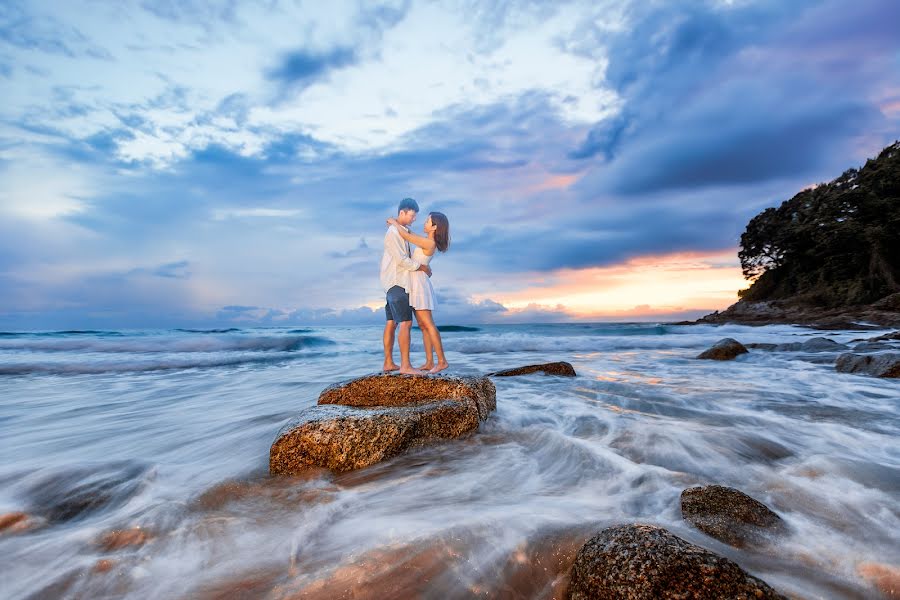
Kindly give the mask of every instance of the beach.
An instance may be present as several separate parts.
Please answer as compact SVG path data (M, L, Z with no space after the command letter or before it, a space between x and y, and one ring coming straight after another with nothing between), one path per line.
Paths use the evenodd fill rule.
M443 333L452 375L480 375L506 368L552 361L570 361L578 375L574 379L541 375L495 378L497 409L473 434L411 451L368 468L339 474L317 469L296 477L269 477L267 453L279 429L331 384L377 371L381 364L381 327L311 327L0 333L0 514L25 513L18 525L0 532L4 598L310 598L353 597L560 598L575 551L603 527L626 523L651 523L729 558L785 595L801 598L878 598L872 573L900 565L900 457L896 445L900 430L897 380L835 372L833 352L753 351L728 362L696 360L698 354L725 336L746 343L791 343L823 336L840 343L876 336L888 330L817 331L796 326L672 325L653 323L572 323L547 325L475 325L476 330ZM688 487L713 483L734 487L765 503L785 521L789 531L762 550L733 548L705 535L681 519L678 496ZM413 354L421 359L421 337L413 331Z

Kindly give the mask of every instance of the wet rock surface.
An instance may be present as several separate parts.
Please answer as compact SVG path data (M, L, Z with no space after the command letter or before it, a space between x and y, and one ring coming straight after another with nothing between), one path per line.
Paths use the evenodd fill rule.
M860 564L857 568L857 573L866 580L886 598L896 598L900 593L900 567L878 563L869 562Z
M811 353L830 352L838 352L850 349L847 345L836 342L828 338L821 337L817 337L801 342L789 342L776 344L772 343L750 343L745 345L748 348L766 351L783 352L807 352Z
M732 338L724 338L697 356L698 359L723 360L731 360L740 355L748 352L747 348L742 344Z
M99 548L106 552L111 552L125 548L142 546L153 537L152 533L140 527L133 527L135 528L112 530L107 532L98 538L96 542Z
M23 532L35 527L35 519L26 513L19 511L0 514L0 535L5 533L12 534Z
M112 463L96 468L79 468L43 477L28 489L27 494L31 504L29 512L45 519L52 524L89 517L124 504L141 490L146 481L153 476L151 470L147 465L130 461Z
M568 597L572 600L584 600L600 598L638 599L679 598L702 599L738 598L757 599L784 598L763 581L748 574L732 561L682 539L662 528L648 525L631 524L605 529L588 541L578 553L571 571Z
M816 337L803 342L800 346L800 351L809 352L835 352L848 349L848 346L834 341L828 338L820 337Z
M781 518L762 503L736 489L717 485L709 485L685 489L681 495L681 511L684 519L708 535L730 545L740 548L752 545L763 545L768 534L785 533L787 528Z
M876 352L895 349L895 346L885 342L864 342L856 344L853 348L853 352L861 353Z
M305 410L280 430L270 450L270 474L298 474L311 467L324 467L339 472L362 468L399 454L410 448L438 440L455 438L474 430L496 407L496 389L491 381L483 377L430 377L382 374L363 377L329 387L319 397L318 405Z
M887 352L885 353L860 355L852 353L846 353L839 356L835 364L837 372L871 375L880 378L900 378L900 352Z
M488 376L501 377L518 376L531 374L540 372L549 375L569 377L575 377L576 373L573 366L570 363L561 361L541 364L531 365L489 373Z
M881 327L900 327L900 310L893 307L897 302L889 297L873 304L849 306L834 308L824 308L793 303L786 301L764 301L752 302L741 300L722 311L717 311L693 322L712 324L735 323L748 325L795 324L823 330L838 330L847 329L854 330L875 329Z
M893 341L900 341L900 331L897 331L870 338L864 341L874 342Z

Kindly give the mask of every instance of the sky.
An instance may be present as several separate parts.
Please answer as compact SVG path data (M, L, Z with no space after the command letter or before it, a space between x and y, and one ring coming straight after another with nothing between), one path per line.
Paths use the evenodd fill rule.
M403 197L414 197L422 208L415 230L433 209L450 217L452 245L433 260L437 323L679 320L726 308L746 285L737 258L739 237L750 217L816 183L831 180L900 137L900 4L894 0L665 0L473 2L315 2L0 0L0 328L11 330L67 328L374 324L383 321L383 297L378 275L386 220Z

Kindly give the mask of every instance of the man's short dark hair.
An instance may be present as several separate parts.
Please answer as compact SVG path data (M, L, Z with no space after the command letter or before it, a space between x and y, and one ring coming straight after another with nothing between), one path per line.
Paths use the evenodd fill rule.
M402 211L407 211L411 210L417 213L419 212L419 207L417 203L414 199L410 198L404 198L400 203L398 209L398 214Z

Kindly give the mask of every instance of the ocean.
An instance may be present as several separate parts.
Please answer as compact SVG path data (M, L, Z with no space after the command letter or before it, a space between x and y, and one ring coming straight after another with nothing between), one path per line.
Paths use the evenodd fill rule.
M880 331L818 331L790 326L603 324L478 325L476 330L443 333L451 374L466 375L561 359L575 365L576 379L536 375L497 379L497 410L475 434L413 451L367 469L338 475L319 470L293 479L268 477L268 449L280 427L333 383L377 371L381 365L381 327L337 327L0 333L0 513L25 512L25 526L0 532L3 598L332 598L336 597L553 598L565 587L565 571L583 541L606 526L635 522L655 524L735 561L782 592L801 598L876 598L870 574L900 561L900 383L834 371L834 354L755 351L728 362L695 360L694 356L724 336L750 342L792 342L822 336L841 342L878 335ZM680 517L679 494L687 487L711 483L732 486L767 504L785 520L791 533L764 551L734 549L703 535ZM108 532L141 528L130 542L116 542ZM414 331L413 352L421 358L421 341Z

